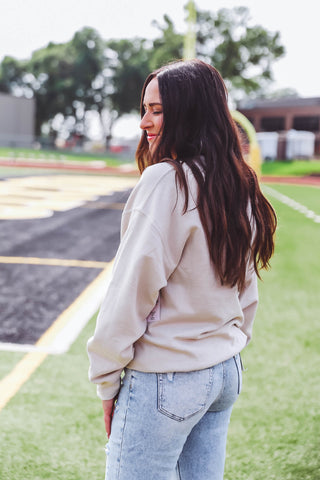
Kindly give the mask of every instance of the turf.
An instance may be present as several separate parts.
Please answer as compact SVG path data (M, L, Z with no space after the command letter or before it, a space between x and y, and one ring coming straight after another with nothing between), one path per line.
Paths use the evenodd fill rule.
M270 197L277 211L279 222L276 251L270 271L265 273L260 284L260 304L255 324L253 339L243 354L245 368L243 390L233 412L229 431L225 480L319 480L320 462L319 453L320 423L318 406L320 397L319 376L319 321L320 261L318 251L320 240L320 227L316 223ZM88 361L85 350L86 341L93 331L95 320L94 317L66 355L49 356L18 393L0 413L0 478L7 480L101 480L104 476L104 449L105 437L100 403L95 394L95 389L87 380ZM271 187L302 203L305 196L308 208L316 210L320 190L310 187L278 185ZM4 354L0 355L1 363L7 363L7 367L2 367L0 374L4 376L18 358L16 354Z
M320 175L320 160L293 160L291 161L282 161L268 162L264 162L261 167L262 175L299 176Z
M103 478L105 437L101 412L101 405L95 394L95 389L87 380L88 363L85 348L87 338L91 335L94 323L93 319L67 354L60 356L49 356L27 383L0 414L0 442L2 446L0 453L0 478L6 480L83 480L88 479L93 480Z
M0 351L0 380L12 370L16 364L20 361L23 356L23 354L22 353L14 352L16 353L10 352Z
M280 193L288 197L293 199L297 202L304 206L313 211L318 215L320 215L320 194L319 187L300 185L296 185L293 187L286 184L276 185L272 184L265 184L272 188L270 189L276 190Z
M260 479L295 480L318 480L320 470L319 441L320 435L319 408L320 390L318 376L320 338L318 325L319 315L318 294L320 290L320 259L317 253L320 240L320 226L275 200L271 199L278 213L279 226L277 234L277 244L271 271L263 275L263 281L260 285L260 304L255 324L253 341L243 353L245 367L243 392L234 410L230 427L225 480L256 480ZM293 198L301 194L300 187L286 186L272 187ZM320 190L310 189L313 193L315 205Z

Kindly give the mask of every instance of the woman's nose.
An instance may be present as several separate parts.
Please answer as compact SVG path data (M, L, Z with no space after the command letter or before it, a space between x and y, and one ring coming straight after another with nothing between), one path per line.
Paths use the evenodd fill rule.
M144 113L146 114L142 117L140 124L140 128L144 130L151 127L149 126L152 126L152 123L150 115L148 113Z

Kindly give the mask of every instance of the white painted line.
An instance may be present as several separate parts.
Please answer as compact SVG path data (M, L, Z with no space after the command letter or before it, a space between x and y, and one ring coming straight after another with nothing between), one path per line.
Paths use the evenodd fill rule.
M263 187L263 191L272 196L284 204L304 215L306 218L310 219L316 223L320 223L320 215L318 215L314 212L303 205L297 202L293 199L279 192L268 186L264 185Z
M100 307L102 301L106 293L107 287L110 281L111 267L107 271L103 271L98 281L90 285L90 289L86 292L86 296L82 300L81 304L76 312L70 316L69 320L65 326L55 337L50 346L54 353L61 354L67 352L82 330L88 322Z

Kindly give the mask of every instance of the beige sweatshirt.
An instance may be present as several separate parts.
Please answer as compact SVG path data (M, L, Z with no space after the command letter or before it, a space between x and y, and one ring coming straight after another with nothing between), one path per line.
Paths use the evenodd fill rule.
M98 396L102 399L112 399L120 389L120 376L124 367L146 372L160 372L189 371L207 368L227 359L241 351L251 338L252 327L258 301L257 280L252 267L248 268L245 289L239 294L237 287L221 286L210 261L206 239L194 201L197 197L197 185L190 170L185 167L190 191L188 211L183 215L184 195L180 189L177 195L174 168L166 162L147 167L129 198L122 216L120 245L115 260L111 280L98 316L94 335L88 342L88 353L90 362L89 379L98 385Z

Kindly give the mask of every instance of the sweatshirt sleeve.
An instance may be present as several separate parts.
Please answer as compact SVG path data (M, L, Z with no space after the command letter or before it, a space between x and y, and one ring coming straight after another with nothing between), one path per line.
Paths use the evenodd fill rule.
M249 265L244 288L240 294L239 297L240 304L243 312L244 320L242 330L246 334L247 338L247 345L252 337L252 333L254 320L258 305L258 293L257 276L254 270L253 265Z
M167 280L178 263L185 241L184 234L181 230L176 242L171 242L172 248L166 241L175 231L178 213L173 214L176 196L175 182L170 171L167 166L164 177L154 179L154 171L162 173L163 169L155 169L142 177L129 199L122 220L122 237L115 261L110 283L100 309L93 337L89 339L87 349L90 362L89 380L98 385L97 392L99 397L106 400L115 397L120 387L120 378L122 370L134 358L134 343L144 334L147 324L146 318L155 306L160 290L167 284ZM171 176L168 180L168 172Z

